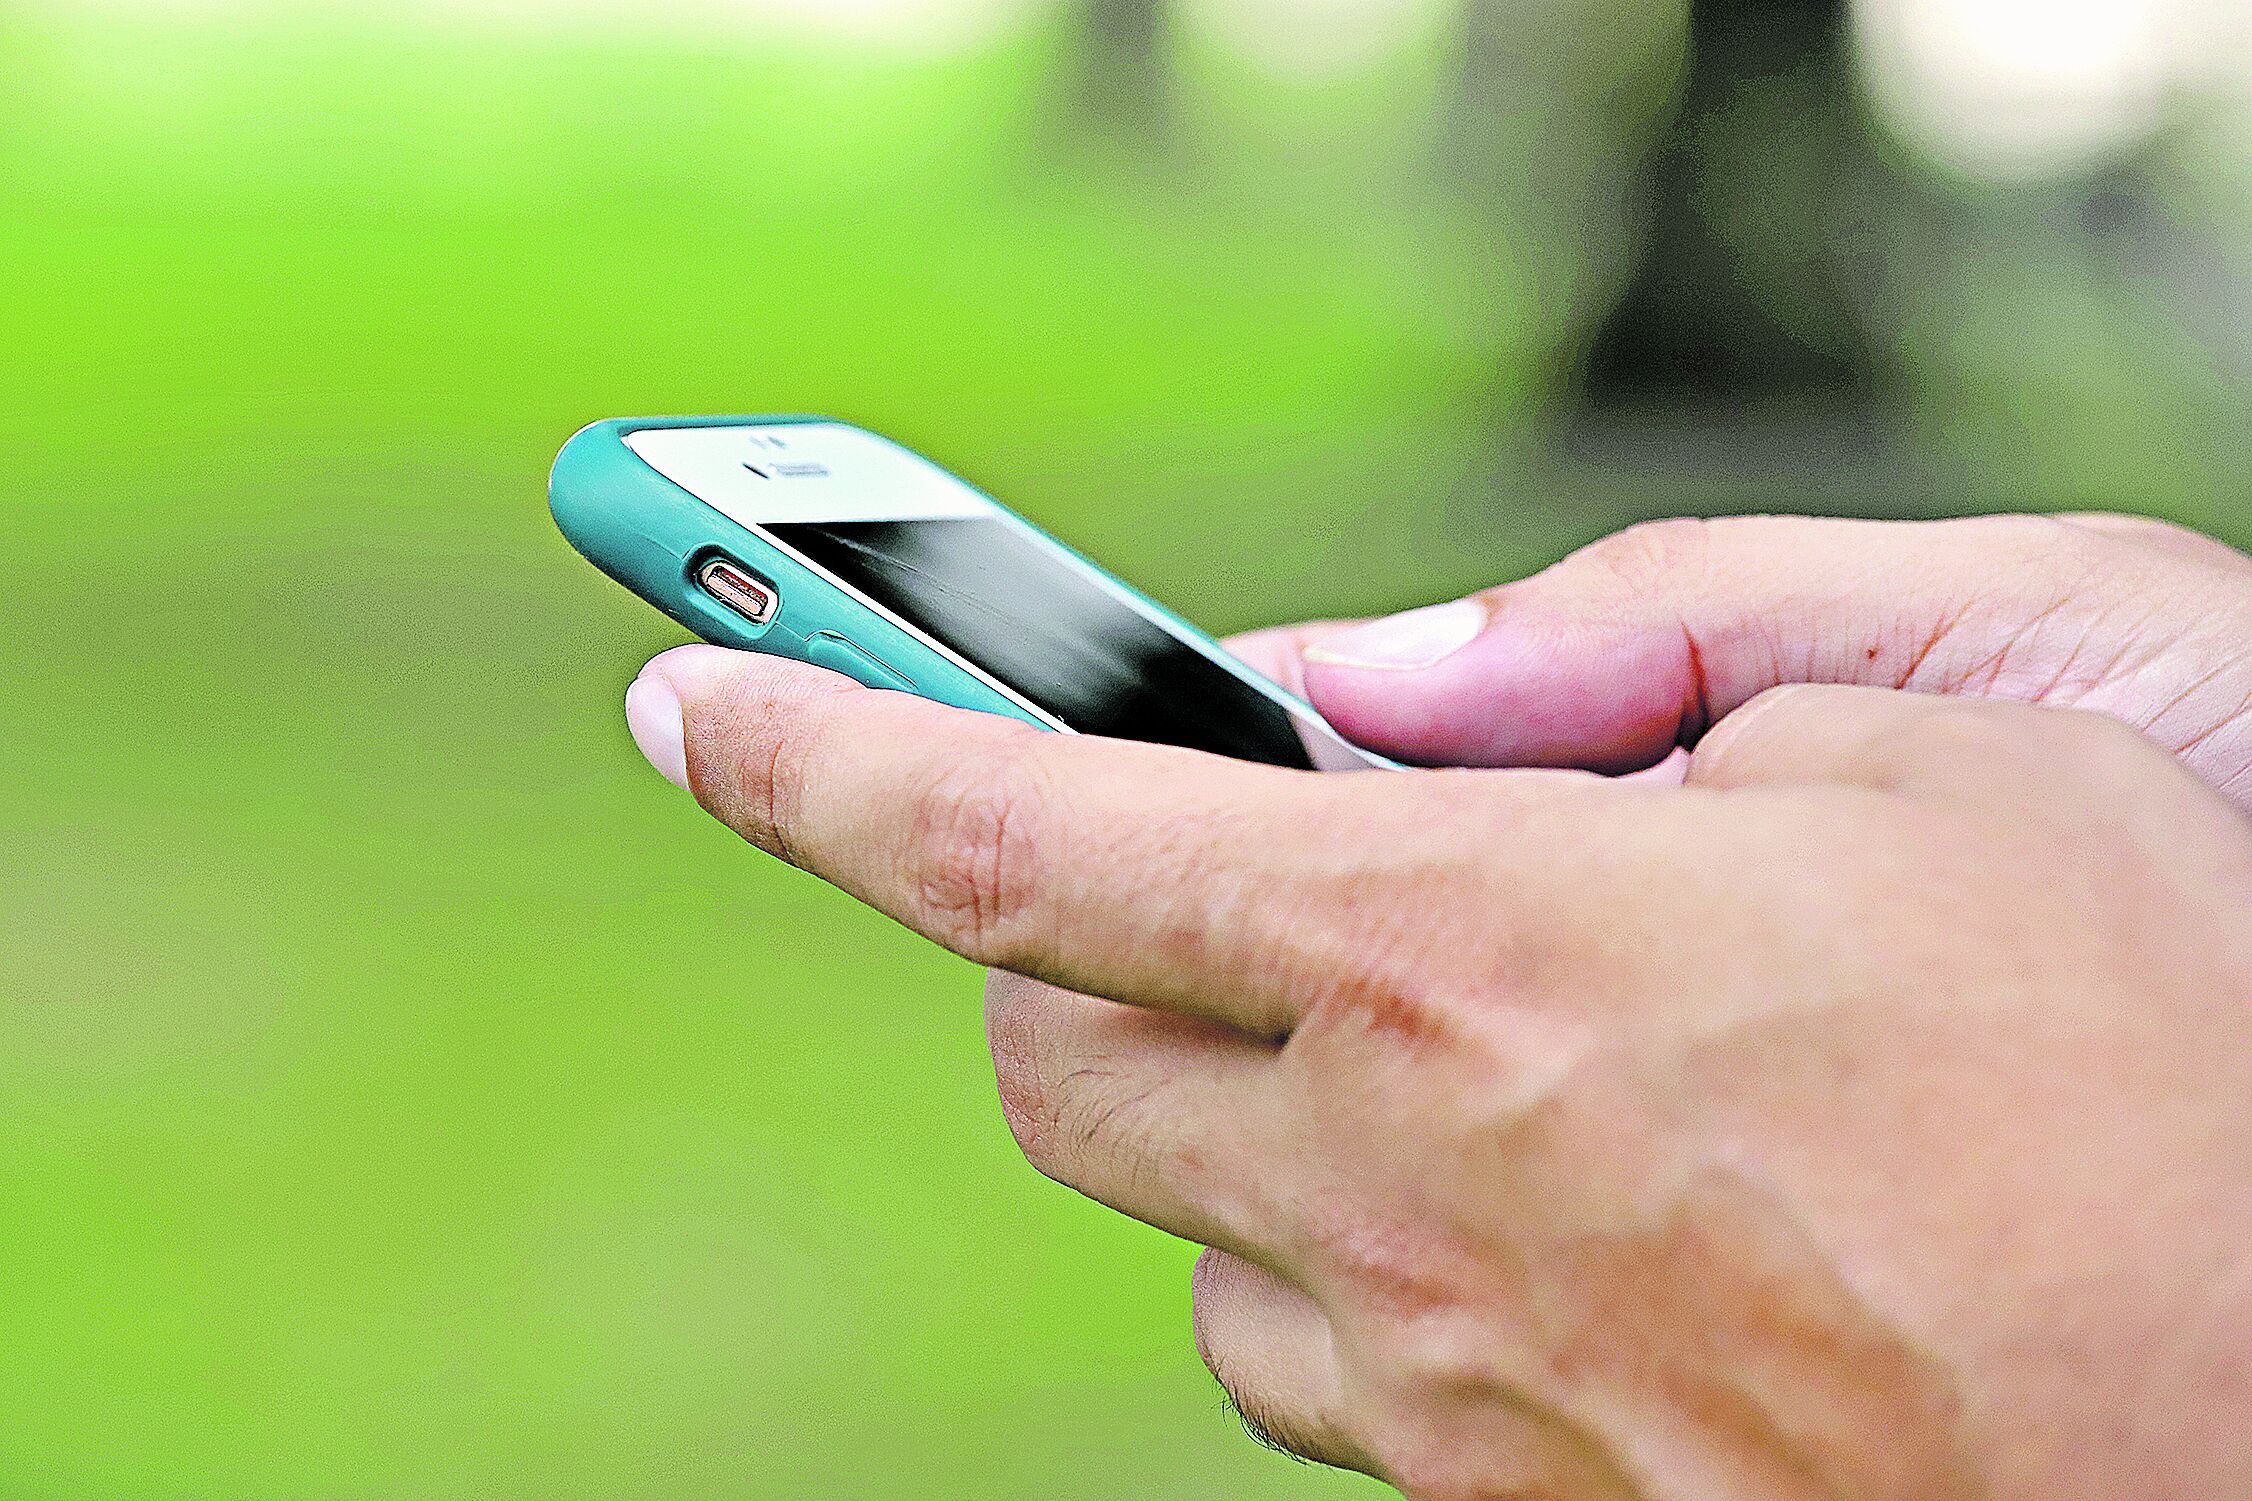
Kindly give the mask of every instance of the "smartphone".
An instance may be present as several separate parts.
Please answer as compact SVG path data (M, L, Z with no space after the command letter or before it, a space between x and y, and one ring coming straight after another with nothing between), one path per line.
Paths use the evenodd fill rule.
M933 462L869 430L827 418L795 416L622 419L592 423L565 444L550 478L551 509L566 538L596 566L709 642L811 662L875 687L911 692L953 706L1014 717L1044 729L1161 743L1292 768L1347 771L1395 764L1346 742L1308 705L1232 658L1210 638Z

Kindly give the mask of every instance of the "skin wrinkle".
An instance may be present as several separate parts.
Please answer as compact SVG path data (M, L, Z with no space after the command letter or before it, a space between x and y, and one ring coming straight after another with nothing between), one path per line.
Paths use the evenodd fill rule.
M2150 630L2165 614L2156 601L2140 620L2127 618L2116 582L2106 586L2093 558L2082 569L2030 618L2015 626L1992 653L1947 675L1926 691L2015 697L2037 702L2074 702L2072 697L2059 697L2059 689L2081 657L2087 641L2106 639L2112 643L2112 656L2102 670L2089 674L2085 682L2093 690L2122 672L2139 651L2154 657L2167 641L2168 632ZM2084 623L2081 637L2067 657L2067 663L2046 685L2028 692L2004 693L2001 687L2010 655L2076 601L2106 601ZM1943 640L1964 628L1974 607L1966 604L1948 610L1897 686L1914 688L1929 655Z
M2252 688L2239 695L2234 707L2224 716L2215 717L2209 725L2186 740L2171 747L2178 756L2188 759L2230 730L2239 730L2252 723Z
M2027 645L2057 616L2077 602L2101 602L2085 623L2084 634L2096 632L2109 617L2118 615L2134 593L2121 590L2116 581L2116 556L2113 548L2100 541L2092 546L2076 545L2057 554L2038 552L2028 561L2036 567L2044 562L2070 566L2066 575L2058 579L2053 600L2007 632L1995 652L1960 675L1954 688L1998 697L2007 662L2019 647ZM2153 622L2150 617L2109 633L2115 641L2132 641ZM2089 529L2052 518L2041 518L2044 528L2085 534ZM2045 701L2036 695L2031 701Z
M960 938L953 946L1006 968L1017 953L1040 952L1052 946L1047 932L1018 933L1027 916L1037 917L1050 909L1036 898L1040 887L1041 831L1061 821L1048 815L1055 794L1038 753L1044 744L1011 739L987 757L931 777L913 804L917 838L910 843L912 872L922 914L936 931Z
M2078 618L2079 629L2057 667L2042 684L2016 696L2033 703L2071 702L2060 694L2063 684L2072 678L2093 641L2107 637L2115 643L2134 634L2132 627L2105 629L2122 610L2116 603ZM2076 597L2069 592L2054 605L2037 613L2019 635L2031 636L2055 619ZM2118 669L2120 648L2115 644L2112 658L2102 668L2085 676L2084 681L2093 686ZM1991 696L2004 677L2002 661L1996 660L1992 676L1982 690ZM2004 641L2005 649L2016 642Z
M2112 649L2100 673L2090 676L2090 691L2146 673L2179 651L2180 643L2196 626L2182 621L2181 600L2173 578L2145 578L2138 589L2090 587L2092 599L2101 602L2091 620L2108 626Z
M1085 1152L1106 1134L1106 1128L1125 1111L1129 1111L1158 1096L1161 1091L1158 1084L1152 1083L1114 1096L1100 1112L1083 1122L1078 1133L1080 1151ZM1116 1143L1117 1154L1127 1165L1128 1186L1132 1187L1154 1168L1157 1154L1149 1148L1145 1125L1141 1139L1122 1137Z
M1639 543L1642 555L1656 559L1659 573L1669 587L1678 589L1681 576L1694 572L1694 582L1682 593L1691 598L1704 595L1712 577L1711 557L1713 533L1718 523L1700 518L1686 518L1628 529L1609 544L1596 544L1612 571L1633 593L1640 593L1644 582L1636 568L1621 566L1617 543L1631 539ZM1689 746L1715 723L1705 652L1689 613L1677 607L1676 618L1688 688L1681 719L1675 730L1674 744ZM1692 539L1685 547L1674 543L1671 539L1684 536Z
M2109 651L2084 667L2077 680L2068 687L2060 680L2038 701L2066 708L2086 707L2102 713L2100 700L2115 700L2120 687L2151 668L2162 652L2135 639L2142 626L2128 625L2108 632Z
M2252 677L2252 667L2226 631L2216 633L2210 648L2190 649L2181 637L2169 637L2154 625L2164 606L2155 600L2145 610L2145 618L2123 633L2125 640L2115 651L2110 662L2083 693L2058 697L2058 701L2104 710L2123 716L2186 759L2208 749L2214 741L2233 732L2252 732L2252 686L2239 692L2228 706L2194 716L2202 722L2187 736L2168 731L2166 723L2197 708L2196 698L2237 671ZM2163 699L2147 700L2136 685L2159 675L2170 658L2196 662L2212 657L2217 665L2200 668L2189 683L2164 690ZM2247 801L2242 791L2252 776L2252 755L2239 767L2209 766L2202 769L2240 808Z
M756 785L753 796L747 799L760 811L754 815L765 832L768 851L787 864L802 868L802 863L790 846L786 822L781 811L782 789L800 784L783 776L791 742L777 739L768 758L764 782Z
M1685 723L1676 729L1675 744L1690 745L1714 723L1709 681L1706 670L1704 655L1694 632L1685 617L1681 625L1681 635L1690 690L1689 701L1694 717L1694 724Z
M1945 691L1974 692L1982 696L1999 696L1997 688L2007 674L2007 665L2014 654L2032 642L2046 624L2073 604L2073 595L2062 591L2025 620L2004 632L1995 646L1955 675Z
M2028 696L2031 702L2067 704L2073 696L2065 692L2065 684L2075 679L2075 674L2099 633L2094 623L2085 623L2050 677ZM2103 674L2099 672L2083 675L2085 681L2100 682Z
M1905 689L1914 687L1931 655L1959 628L1968 615L1971 606L1961 603L1942 613L1923 639L1922 643L1912 654L1903 672L1899 674L1894 686Z
M2219 790L2239 808L2240 812L2252 803L2252 758L2248 758L2246 765L2236 772L2230 774L2217 785Z
M1154 1092L1154 1086L1114 1097L1098 1115L1084 1122L1076 1133L1080 1150L1084 1152L1091 1148L1121 1109L1140 1103ZM1072 1085L1086 1081L1110 1081L1125 1077L1118 1068L1087 1065L1069 1071L1058 1082L1058 1093L1069 1093Z
M1202 1179L1207 1160L1192 1138L1158 1137L1158 1112L1142 1108L1175 1081L1120 1065L1111 1054L1071 1069L1047 1088L1038 1077L1037 1051L1029 1041L1012 1034L996 1045L1008 1055L1006 1087L1014 1096L1012 1126L1025 1153L1045 1174L1054 1163L1088 1159L1098 1154L1123 1167L1123 1192L1131 1195L1162 1175ZM1072 1112L1052 1103L1092 1095L1091 1085L1114 1085L1122 1082L1130 1086L1123 1091L1103 1091L1093 1112ZM1069 1127L1071 1148L1056 1151L1054 1136ZM1009 1025L1029 1031L1037 1022L1019 1019ZM1131 1131L1117 1126L1121 1119L1132 1124ZM1032 1014L1016 1008L1021 1018Z
M2165 744L2170 738L2158 732L2169 715L2186 709L2202 693L2237 669L2237 663L2219 663L2207 668L2153 707L2140 726ZM2201 745L2230 722L2226 719L2217 719L2188 741L2171 746L2177 755L2186 755ZM2244 712L2241 699L2238 714Z
M1009 1012L1007 1022L990 1025L997 1080L1010 1129L1029 1160L1035 1157L1038 1143L1055 1129L1056 1120L1052 1102L1054 1093L1042 1078L1039 1063L1041 1050L1036 1035L1041 1025L1038 1012L1021 1006Z

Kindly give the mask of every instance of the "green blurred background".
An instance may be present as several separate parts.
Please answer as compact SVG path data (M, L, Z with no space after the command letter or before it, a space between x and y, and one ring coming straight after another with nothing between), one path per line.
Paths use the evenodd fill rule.
M1637 517L1759 508L1906 514L2084 504L2149 510L2252 538L2252 20L2240 0L1511 0L495 0L331 6L298 0L0 0L0 1278L0 1498L1320 1497L1370 1489L1255 1450L1233 1426L1187 1340L1187 1248L1074 1199L1021 1166L991 1102L974 973L737 844L642 767L622 732L618 694L671 628L576 561L546 522L545 463L582 421L622 413L827 410L921 446L1215 629L1423 602L1528 570Z

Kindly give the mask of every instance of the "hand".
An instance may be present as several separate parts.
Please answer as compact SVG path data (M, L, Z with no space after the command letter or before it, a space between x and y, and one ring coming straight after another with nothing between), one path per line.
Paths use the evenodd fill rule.
M1810 686L1764 696L1703 741L1681 787L1630 785L1566 771L1417 772L1326 777L1035 730L710 647L660 657L631 694L637 731L657 761L735 829L973 960L1034 978L994 980L990 1030L1010 1126L1041 1170L1129 1214L1212 1247L1195 1279L1199 1347L1247 1416L1296 1452L1379 1474L1418 1498L2131 1498L2251 1494L2252 1237L2252 832L2217 796L2136 734L2098 715Z
M1361 629L1316 626L1249 637L1246 656L1307 694L1351 738L1425 764L1577 766L1615 771L1651 764L1762 691L1789 682L1859 684L2093 708L2143 730L2246 809L2252 811L2252 558L2190 532L2142 518L2086 515L1901 523L1769 518L1666 522L1632 529L1594 545L1535 578Z

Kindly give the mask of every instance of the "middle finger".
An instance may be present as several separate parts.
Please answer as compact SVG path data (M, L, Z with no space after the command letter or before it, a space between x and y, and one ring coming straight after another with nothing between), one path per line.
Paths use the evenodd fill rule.
M1278 1148L1279 1095L1276 1046L1203 1020L1091 998L1008 973L994 972L987 983L987 1021L1000 1091L1012 1132L1032 1165L1047 1176L1138 1220L1190 1240L1253 1256L1282 1241L1280 1206L1290 1201L1289 1185L1275 1181L1296 1159Z

